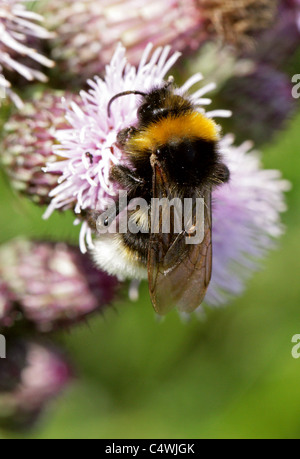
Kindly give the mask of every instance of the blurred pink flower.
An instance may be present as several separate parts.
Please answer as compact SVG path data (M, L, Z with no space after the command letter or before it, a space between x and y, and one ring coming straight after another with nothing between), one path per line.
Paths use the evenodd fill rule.
M240 56L242 58L237 62L248 62L248 71L234 75L225 82L218 95L220 103L233 111L234 115L228 124L239 140L245 140L250 138L258 145L272 141L275 135L286 126L296 110L297 106L296 100L292 96L292 86L291 75L287 74L294 55L297 60L297 51L300 47L300 0L280 0L277 14L273 26L262 32L256 36L255 46Z
M300 48L300 5L299 0L279 0L278 5L278 11L272 26L256 35L255 40L255 45L241 54L236 62L236 67L243 71L232 73L232 76L225 81L217 96L219 103L233 111L234 115L227 126L235 133L239 141L246 140L250 138L258 145L272 141L277 133L283 129L295 113L297 106L296 100L292 96L292 83L289 71L294 58L296 69L297 61L297 52Z
M47 39L53 37L53 33L49 32L38 24L43 21L43 17L32 11L27 10L25 5L30 0L0 0L0 91L7 93L18 107L22 106L21 100L11 89L11 85L4 73L7 70L16 72L29 81L36 80L45 82L47 79L45 75L29 64L30 60L50 68L54 65L53 61L45 57L36 49L32 47L31 42ZM29 58L26 62L24 58Z
M69 125L65 118L65 103L75 100L80 105L80 97L67 92L63 93L58 91L53 91L47 90L46 92L35 94L32 100L25 103L24 107L10 117L3 127L4 134L1 146L2 154L0 160L5 169L13 187L40 205L49 204L50 200L49 195L50 191L56 187L59 173L44 173L41 168L45 166L47 162L55 162L58 158L54 156L52 151L55 140L55 133L56 129L68 128ZM62 102L62 94L64 94L64 102Z
M241 294L244 290L246 281L260 265L258 261L265 257L271 249L277 247L275 242L284 232L284 227L281 222L280 214L286 210L284 193L290 189L290 183L282 179L280 170L263 170L259 152L253 150L253 142L246 142L239 146L234 146L234 139L233 135L226 135L220 142L220 151L231 173L230 182L216 189L213 193L213 265L212 280L205 299L206 304L213 306L228 302L231 297Z
M43 412L51 400L58 396L69 384L73 376L73 371L69 363L61 351L51 345L39 341L24 339L10 339L7 343L7 359L0 359L0 426L15 429L22 429L31 427Z
M25 319L33 323L39 331L48 332L57 327L66 325L68 326L86 318L90 314L101 311L110 304L115 296L117 284L116 279L96 269L88 256L80 253L79 249L62 243L33 242L24 240L15 240L0 247L0 275L9 290L13 293L17 307Z
M278 13L272 27L260 33L257 38L257 45L252 53L249 57L262 64L267 64L280 69L286 64L300 46L300 4L299 0L280 0L279 4Z
M281 0L281 7L290 10L294 15L294 19L295 19L299 29L300 31L300 0Z
M57 32L57 40L53 42L53 57L66 72L83 81L103 71L106 65L110 60L117 43L121 41L127 49L129 62L137 66L142 52L148 43L153 43L154 47L169 45L173 48L185 52L198 49L207 39L217 37L232 42L242 42L250 36L254 30L266 27L272 20L276 5L275 0L240 0L236 2L220 0L150 0L126 0L122 1L110 0L77 0L51 0L46 5L43 11L49 28Z
M222 89L219 98L224 105L232 110L234 115L230 121L230 129L237 134L239 139L244 140L250 138L258 145L272 141L275 135L284 128L296 110L296 102L292 95L292 85L290 77L286 74L266 64L262 64L255 66L252 72L244 76L234 77L228 80Z

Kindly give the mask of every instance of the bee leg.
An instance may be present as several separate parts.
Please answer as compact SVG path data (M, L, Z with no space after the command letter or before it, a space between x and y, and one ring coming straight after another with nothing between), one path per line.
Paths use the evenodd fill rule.
M128 198L130 199L136 195L138 188L144 184L144 180L137 176L135 172L124 166L112 166L110 174L110 180L118 183L122 187L128 191ZM81 216L87 221L90 228L95 232L97 231L97 224L98 218L104 213L94 210L89 209L81 211ZM111 207L111 216L108 208L106 212L107 216L107 225L106 225L104 221L105 227L110 225L112 219L119 215L119 214L124 209L120 205L119 201L117 200L114 206Z
M122 187L128 191L135 193L138 189L140 187L144 185L145 181L140 177L133 171L127 167L120 165L118 166L112 166L110 173L110 180L118 183Z
M131 126L132 127L126 128L124 129L119 132L117 136L117 146L121 147L120 148L124 147L130 138L137 130L136 128Z
M112 166L110 173L110 180L118 183L123 188L128 191L128 200L136 196L138 189L144 185L145 181L141 178L132 170L124 166L118 165L120 166ZM103 212L92 210L84 210L81 214L84 219L88 222L90 228L95 232L97 231L97 223L98 219L102 214ZM107 216L107 225L105 221L103 225L109 226L111 222L111 218L115 218L124 209L120 205L119 201L116 201L114 206L111 207L111 216L108 208L106 212Z
M144 186L144 180L138 176L135 172L128 168L124 166L118 165L120 166L112 166L110 173L110 180L118 183L123 188L128 191L128 198L134 197L138 191L139 187ZM98 218L104 213L94 210L89 209L81 211L81 216L87 221L90 228L95 232L97 231L97 224ZM123 209L121 208L117 200L111 210L112 217L118 216ZM110 223L110 216L108 216L108 227Z

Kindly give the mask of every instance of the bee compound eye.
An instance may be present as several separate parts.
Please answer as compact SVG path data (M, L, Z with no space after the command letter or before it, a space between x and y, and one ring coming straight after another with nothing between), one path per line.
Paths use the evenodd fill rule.
M145 110L145 105L143 104L138 108L137 113L138 117L144 114Z

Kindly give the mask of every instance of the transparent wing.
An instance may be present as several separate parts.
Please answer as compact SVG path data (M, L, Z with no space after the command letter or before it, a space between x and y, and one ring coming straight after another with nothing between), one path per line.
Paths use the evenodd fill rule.
M167 235L161 232L155 233L151 230L148 258L148 274L150 295L155 311L160 315L164 315L175 307L184 312L192 312L202 303L211 279L212 267L212 242L211 195L210 190L202 193L204 200L204 237L202 242L194 245L186 243L187 232L183 231L177 235L174 231L174 225L171 225L170 231ZM172 199L174 193L168 188L167 181L159 164L154 164L153 196L160 199L165 198ZM160 214L160 225L162 223Z

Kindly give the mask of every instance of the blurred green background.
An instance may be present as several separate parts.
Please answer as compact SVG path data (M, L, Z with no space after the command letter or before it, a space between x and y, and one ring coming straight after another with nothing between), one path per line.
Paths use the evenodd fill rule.
M294 187L287 197L289 210L283 217L288 230L280 242L279 249L271 254L264 264L263 269L253 277L244 296L236 300L226 308L208 312L202 322L195 318L184 324L174 311L162 321L157 321L152 309L145 284L141 287L139 302L121 301L102 315L59 336L75 363L78 377L70 389L54 403L38 428L23 437L28 438L86 438L118 439L122 438L300 438L300 360L294 360L291 355L293 335L300 333L300 246L299 242L300 204L300 137L299 133L300 115L290 122L290 128L279 135L274 142L263 150L264 165L268 168L279 168ZM41 219L42 211L27 201L16 196L9 188L6 179L2 175L0 192L1 214L1 243L19 235L78 242L78 228L72 228L72 215L54 215L48 222ZM2 438L22 438L22 435L2 434Z

